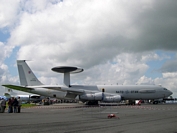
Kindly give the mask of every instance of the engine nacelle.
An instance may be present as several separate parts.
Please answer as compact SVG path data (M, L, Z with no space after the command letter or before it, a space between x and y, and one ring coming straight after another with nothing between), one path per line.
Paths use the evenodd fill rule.
M79 99L83 101L96 101L111 102L117 102L121 101L121 96L119 95L107 96L102 93L103 92L97 92L99 93L89 94L84 94L79 96Z
M121 96L120 95L117 95L113 96L105 96L102 101L105 102L120 102L121 100Z
M92 100L101 101L103 96L102 97L102 92L97 92L99 93L89 94L84 94L79 96L79 99L82 100L86 100L87 101Z

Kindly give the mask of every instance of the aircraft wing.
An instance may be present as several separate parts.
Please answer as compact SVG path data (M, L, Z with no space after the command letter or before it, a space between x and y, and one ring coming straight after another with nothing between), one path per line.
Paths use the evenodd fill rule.
M41 85L39 86L27 86L30 88L43 88L55 90L61 91L69 93L71 93L79 95L85 92L84 91L83 89L77 89L70 87L68 87L60 85L61 86L57 85Z
M36 89L39 88L44 88L54 90L65 92L66 92L66 93L65 97L69 98L73 98L73 99L77 97L77 95L80 95L84 93L84 90L82 89L78 89L70 87L59 85L61 86L57 85L40 85L38 86L27 86L31 88L32 88L32 87Z
M23 91L23 92L27 92L31 93L32 89L33 90L35 89L23 86L11 85L2 85L2 86L16 90Z
M35 92L38 88L42 88L54 90L65 92L66 92L66 93L65 97L69 98L73 98L73 99L77 97L77 95L80 95L84 93L84 90L82 89L78 89L70 87L64 86L60 85L62 86L56 85L46 85L30 86L26 86L10 85L3 85L1 86L5 86L5 87L20 91L31 93L35 93Z

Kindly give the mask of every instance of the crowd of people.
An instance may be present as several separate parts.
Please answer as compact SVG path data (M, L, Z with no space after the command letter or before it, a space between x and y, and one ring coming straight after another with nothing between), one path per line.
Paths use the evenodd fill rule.
M22 102L20 98L21 97L16 98L12 97L13 98L9 98L7 102L8 108L8 113L20 113L21 111L21 106ZM6 108L6 101L3 97L1 100L0 98L0 113L4 113Z

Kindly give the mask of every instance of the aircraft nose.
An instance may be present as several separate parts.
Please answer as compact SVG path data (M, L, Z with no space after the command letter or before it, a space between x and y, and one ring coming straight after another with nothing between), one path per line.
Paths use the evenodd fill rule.
M169 89L169 95L172 95L173 94Z

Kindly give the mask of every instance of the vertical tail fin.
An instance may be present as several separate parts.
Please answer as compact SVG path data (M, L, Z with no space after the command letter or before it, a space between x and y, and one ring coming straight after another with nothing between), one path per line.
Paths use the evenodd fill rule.
M20 84L24 86L29 86L42 85L42 84L37 78L32 71L25 61L26 60L17 60L18 73L19 73Z

